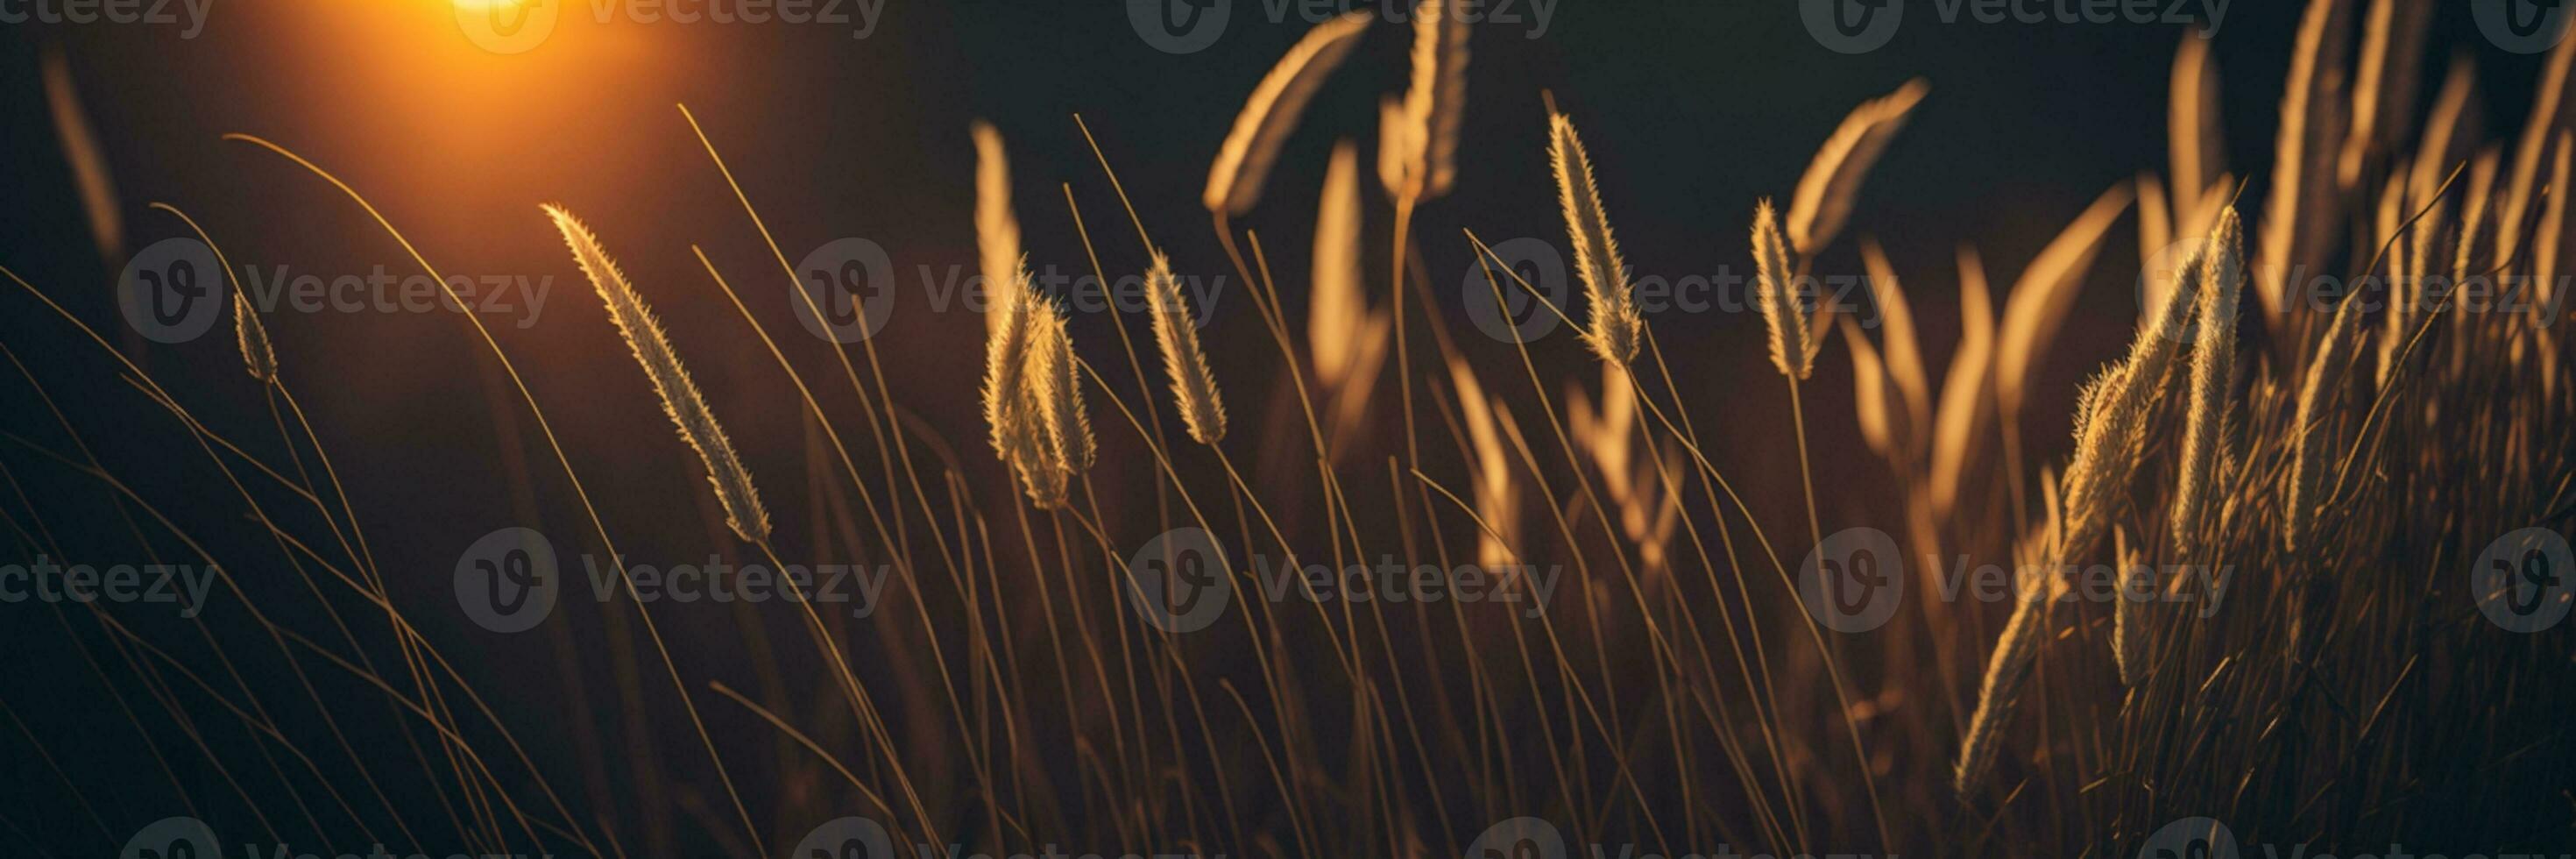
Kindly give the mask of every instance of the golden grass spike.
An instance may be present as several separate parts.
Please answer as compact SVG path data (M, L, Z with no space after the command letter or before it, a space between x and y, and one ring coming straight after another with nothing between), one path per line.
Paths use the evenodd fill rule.
M2480 113L2476 100L2476 65L2465 54L2454 59L2423 128L2409 176L2409 208L2419 208L2428 204L2441 183L2451 170L2466 158L2479 137Z
M2538 316L2557 306L2558 279L2568 258L2567 199L2571 187L2571 146L2576 146L2576 132L2561 130L2556 138L2546 201L2533 234L2538 242L2531 255L2533 322L2545 329L2557 320Z
M984 279L986 301L995 305L985 314L989 325L997 326L1009 317L1002 305L1017 303L1025 293L1021 232L1012 207L1008 163L1002 139L993 126L978 120L971 129L977 153L975 220L981 272ZM988 334L998 334L997 330L988 328Z
M2319 497L2320 480L2335 451L2340 449L2329 415L2343 389L2342 381L2359 346L2354 337L2365 303L2346 299L2336 310L2308 366L2296 407L2292 459L2284 502L2283 547L2293 558L2310 551L2316 512L2325 499Z
M1518 497L1511 475L1511 463L1496 421L1510 419L1500 402L1487 396L1463 358L1452 355L1448 363L1476 464L1473 480L1478 518L1484 521L1485 529L1480 529L1479 564L1492 570L1518 565L1518 555L1512 544L1518 537Z
M264 382L275 380L277 361L273 346L255 308L240 289L233 292L231 303L236 322L236 341L245 361L248 373L254 378Z
M2359 187L2371 153L2389 151L2406 135L2416 98L2422 56L2434 4L2429 0L2373 0L2364 25L2363 50L2356 72L2350 129L2344 144L2337 173L2339 186L2348 190Z
M1588 155L1570 119L1562 114L1551 115L1551 163L1560 193L1560 202L1590 309L1590 326L1583 339L1602 360L1624 365L1636 356L1644 325L1627 284L1624 264L1603 207Z
M661 324L588 228L562 207L550 204L542 207L563 236L574 257L602 299L611 318L655 390L681 438L699 454L730 527L743 540L764 545L769 535L769 519L751 478L700 391L671 346Z
M2533 100L2532 112L2526 122L2515 152L2511 182L2500 194L2502 221L2507 226L2498 246L2498 258L2511 258L2516 254L2523 225L2539 190L2540 173L2552 139L2558 130L2573 125L2565 98L2571 74L2576 74L2576 45L2563 38L2550 53Z
M1013 465L1033 503L1050 510L1066 505L1070 480L1093 464L1095 443L1080 395L1078 372L1061 306L1051 299L1027 299L1027 368L1021 375L1015 399L1025 428L1011 439Z
M2208 264L2210 242L2204 242L2170 300L2155 312L2156 323L2134 340L2126 359L2088 384L2079 403L2075 450L2062 481L2065 510L2059 559L2070 563L2089 560L2106 532L2144 447L2149 417L2174 373L2189 324L2208 277L2219 267Z
M2216 183L2216 177L2225 171L2223 139L2217 99L2219 73L2210 52L2210 38L2186 33L2175 56L2169 90L2169 147L2171 154L2172 197L2177 200L2192 200Z
M1391 197L1402 198L1411 167L1408 162L1418 144L1414 140L1415 132L1406 116L1402 100L1392 95L1380 99L1377 171L1381 185Z
M1996 391L2003 415L2017 415L2025 387L2044 360L2110 227L2130 203L2133 193L2125 181L2105 192L2035 257L2013 288L2006 305L1996 347Z
M1993 767L2002 736L2018 704L2022 687L2033 666L2054 603L2045 587L2017 582L2016 605L1989 661L1980 685L1979 703L1971 718L1959 757L1952 770L1953 790L1963 796L1982 783Z
M985 374L981 394L982 407L990 434L990 441L997 454L1008 462L1018 445L1021 415L1016 394L1021 388L1030 349L1033 309L1030 302L1001 297L1019 295L1025 290L1018 281L1014 262L1012 279L993 290L997 295L987 306L988 331Z
M2223 213L2213 233L2204 240L2206 269L2201 278L2202 291L2191 361L2191 388L2180 469L2168 526L2175 540L2178 559L2188 563L2212 560L2199 557L2197 540L2207 526L2205 518L2211 508L2223 431L2227 425L2233 376L2239 292L2243 266L2243 238L2240 218L2233 208Z
M2401 240L2400 231L2408 215L2406 165L2400 164L2390 172L2380 193L2372 225L2371 242L2374 247L2386 247L2386 260L2372 276L2391 277L2404 273L2408 264L2406 254L2410 243Z
M44 52L41 70L49 111L72 172L94 241L103 257L112 260L122 256L125 241L122 214L106 159L70 74L67 62L60 48L49 44Z
M1996 414L1993 385L1996 327L1988 283L1982 263L1973 248L1963 246L1959 249L1962 337L1947 369L1935 419L1931 468L1932 499L1935 515L1947 519L1955 507L1974 452Z
M1811 257L1832 241L1846 223L1858 193L1872 167L1901 128L1913 108L1929 93L1928 83L1916 77L1888 95L1865 102L1853 110L1817 152L1798 185L1787 214L1786 233L1799 255Z
M2405 255L2410 267L2401 276L2393 278L2378 340L2376 377L2382 384L2388 380L2405 340L2413 334L2417 320L2429 309L2426 279L2435 274L2434 261L2441 257L2450 199L2446 196L2430 200L2412 228L2412 247Z
M1339 388L1353 367L1369 317L1363 283L1361 248L1361 206L1356 146L1346 140L1336 145L1330 161L1318 209L1313 249L1308 335L1318 380L1327 389Z
M1852 360L1855 396L1855 418L1864 441L1872 450L1893 462L1906 461L1901 440L1909 430L1897 427L1904 410L1900 404L1892 404L1895 387L1888 382L1885 366L1876 348L1869 343L1848 316L1838 319Z
M1919 454L1923 443L1921 436L1930 430L1932 403L1925 360L1920 349L1917 331L1901 282L1877 242L1871 239L1862 243L1861 249L1883 341L1885 371L1897 394L1906 433L1915 437L1907 444Z
M2214 225L2218 214L2232 204L2235 198L2236 180L2233 174L2222 174L2188 210L2177 208L2175 236L2204 236ZM2185 202L2177 198L2175 202L2179 206ZM2146 306L2154 306L2156 302L2149 302Z
M2086 384L2078 404L2075 453L2058 485L2060 495L2045 540L2054 546L2044 550L2025 539L2025 555L2045 554L2054 570L2090 561L2107 533L2145 447L2148 420L2174 368L2192 309L2201 292L2200 274L2183 277L2172 297L2155 311L2156 323L2133 339L2128 356ZM2015 611L1991 658L1954 773L1954 789L1963 794L1980 784L1993 765L2002 730L2008 725L2035 657L2058 583L2044 578L2024 583ZM2208 267L2197 257L2185 271L2198 273Z
M1039 401L1039 414L1043 421L1053 457L1059 466L1078 475L1096 463L1097 443L1080 389L1080 364L1072 347L1063 306L1052 299L1035 302L1041 308L1032 315L1034 332L1031 341L1033 369L1029 381L1045 394Z
M1418 201L1444 196L1454 183L1455 161L1463 120L1470 21L1467 0L1418 0L1413 10L1414 39L1411 57L1411 80L1401 108L1406 132L1394 182L1388 184L1391 194Z
M2341 222L2333 211L2332 159L2341 141L2343 117L2338 99L2349 20L2348 0L2309 0L2299 30L2281 110L2270 196L2265 210L2257 287L2267 315L2276 322L2284 318L2296 296L2286 295L2292 277L2317 273L2323 261L2323 242Z
M2116 667L2124 685L2134 687L2144 682L2148 673L2148 653L2143 616L2146 604L2129 596L2134 592L2150 590L2156 574L2142 553L2131 544L2124 529L2116 529L2113 534L2118 576L2113 617L2112 649Z
M1226 429L1226 413L1214 379L1200 346L1195 321L1166 255L1157 249L1146 280L1153 304L1153 328L1182 418L1192 438L1202 444L1213 446L1223 439Z
M1256 205L1270 168L1320 85L1347 56L1365 29L1371 13L1364 10L1345 13L1315 26L1288 51L1252 91L1212 164L1202 203L1212 212L1240 215Z
M2139 250L2142 257L2172 244L2173 230L2186 214L2177 209L2160 177L2149 171L2140 174L2135 181L2138 208ZM2152 278L2146 284L2151 292L2155 287ZM2182 205L2187 207L2193 202L2185 199Z
M1770 356L1775 368L1785 376L1803 381L1812 373L1814 351L1805 303L1793 278L1780 230L1778 214L1767 197L1758 201L1752 233L1752 245L1758 277L1756 302L1767 326Z
M1606 477L1614 471L1621 472L1618 478L1609 478L1624 487L1634 485L1629 477L1636 434L1637 396L1631 374L1623 369L1606 365L1601 368L1602 393L1595 435L1586 443Z

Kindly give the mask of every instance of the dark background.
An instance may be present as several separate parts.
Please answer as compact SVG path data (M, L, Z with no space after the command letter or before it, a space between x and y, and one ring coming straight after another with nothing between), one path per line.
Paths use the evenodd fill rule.
M991 120L1009 141L1019 214L1035 265L1087 269L1059 185L1070 182L1112 277L1141 270L1145 257L1071 116L1083 114L1153 234L1186 273L1228 270L1198 202L1209 159L1249 89L1307 25L1271 22L1248 0L1215 48L1184 56L1155 51L1131 30L1122 3L890 2L868 39L837 26L595 25L575 6L544 48L514 57L484 54L458 35L446 1L221 0L195 40L161 27L13 25L0 38L0 260L116 344L125 334L95 245L47 112L37 66L44 45L62 48L111 164L131 248L187 231L147 202L173 203L201 221L234 262L330 274L412 270L397 246L340 193L273 154L217 136L253 132L298 151L357 186L442 269L554 277L539 325L497 328L628 554L677 564L732 542L697 526L705 486L536 204L557 200L587 218L660 314L767 491L781 533L810 529L796 394L688 252L701 244L837 411L854 408L830 358L797 328L775 263L673 105L692 108L791 258L836 237L865 236L889 248L905 289L879 346L898 403L947 438L992 511L1007 503L975 409L982 320L962 307L930 312L915 271L974 265L971 119ZM1745 233L1756 197L1787 197L1816 147L1852 106L1921 75L1933 90L1874 173L1848 230L1817 268L1856 271L1858 236L1882 240L1912 297L1937 374L1956 338L1954 248L1976 244L2001 290L2064 223L2110 186L2165 167L2166 80L2180 27L1939 23L1923 2L1887 48L1853 57L1820 48L1787 2L1568 2L1534 40L1508 24L1478 28L1457 191L1423 211L1416 234L1453 329L1478 363L1517 374L1508 346L1471 335L1454 292L1472 259L1458 232L1562 240L1545 150L1544 90L1580 124L1629 262L1666 277L1749 269ZM538 638L487 635L450 612L449 567L467 542L505 524L540 527L571 552L588 532L566 484L469 328L445 316L276 313L267 322L285 373L333 454L396 595L498 704L557 701L567 676ZM86 855L96 828L43 767L59 765L116 837L180 809L67 634L103 641L88 620L24 604L0 606L0 701L25 730L1 730L0 844ZM137 396L106 353L13 285L0 298L0 334L111 472L223 557L275 558L233 491L169 417ZM1408 30L1380 23L1321 92L1244 227L1262 234L1297 320L1316 189L1334 138L1355 138L1372 159L1377 97L1403 89ZM23 377L0 378L1 461L26 488L0 507L106 562L132 559L134 540L93 482L34 450L75 450ZM1784 392L1763 361L1760 320L1737 313L1650 319L1717 436L1785 433ZM2230 169L2267 166L2299 3L2238 0L2216 36ZM2027 413L2034 446L2058 449L2076 380L2119 351L2134 318L2135 218L2115 228ZM141 363L212 427L266 457L280 452L256 385L242 373L225 324L195 343L146 349ZM1808 398L1826 526L1871 517L1883 472L1850 430L1848 360L1829 345ZM2427 101L2452 50L2475 59L2492 140L2518 127L2540 59L2490 48L2458 4L2444 4L2425 60ZM1277 373L1249 302L1233 297L1211 323L1218 377L1251 393ZM1780 529L1795 530L1796 466L1767 444L1711 452ZM1094 405L1111 470L1140 475L1151 465L1115 411ZM1383 306L1386 200L1367 182L1371 288ZM1532 348L1541 365L1588 379L1590 363L1564 332ZM1108 319L1079 317L1075 341L1115 376ZM197 633L169 619L142 617L136 629L183 652ZM582 732L538 725L539 756L566 762ZM680 642L732 635L722 616L666 622ZM1248 395L1235 401L1243 433L1278 424ZM723 676L737 670L681 646L684 673ZM704 760L673 728L664 754L685 769ZM290 587L279 570L248 569L250 587ZM526 468L534 495L513 498L509 469ZM182 549L148 524L161 553Z

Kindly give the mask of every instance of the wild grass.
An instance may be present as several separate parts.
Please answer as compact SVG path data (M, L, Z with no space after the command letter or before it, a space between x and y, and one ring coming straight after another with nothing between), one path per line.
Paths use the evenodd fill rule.
M532 427L554 472L502 471L514 494L570 500L585 527L557 539L618 558L614 532L706 520L710 552L885 567L886 605L864 620L796 607L642 604L568 605L550 646L578 675L554 696L508 694L449 655L462 636L451 606L408 604L388 579L447 561L380 560L338 470L356 440L317 431L292 393L335 369L291 360L315 332L236 302L232 339L258 391L177 388L100 337L70 295L4 273L184 439L189 466L219 473L219 497L149 498L57 403L53 381L7 355L43 410L5 435L8 524L24 552L73 557L52 527L79 513L23 488L36 471L106 497L135 543L275 576L224 581L239 628L148 629L112 606L58 607L54 619L161 769L106 789L39 746L47 784L116 843L109 802L143 794L285 840L595 855L766 855L834 816L868 815L906 845L1251 856L1457 856L1490 826L1525 815L1551 821L1571 844L1679 854L2131 855L2166 822L2211 816L2249 844L2488 853L2569 843L2576 693L2565 629L2521 636L2482 618L2468 567L2508 531L2576 517L2576 411L2561 307L2576 110L2560 104L2576 40L2556 49L2518 141L2480 139L2465 66L2415 116L2430 2L2311 0L2296 39L2273 164L2233 174L2218 125L2221 69L2190 36L2175 55L2167 163L2104 191L2026 261L1960 241L1955 270L1911 277L1874 240L1868 177L1913 115L1943 106L1911 80L1826 130L1784 213L1756 200L1748 244L1712 243L1717 262L1758 272L1758 301L1742 319L1649 318L1602 202L1622 195L1551 102L1544 151L1494 151L1465 136L1466 4L1421 0L1405 94L1381 102L1378 195L1363 193L1359 143L1333 146L1302 263L1232 221L1302 223L1301 196L1261 192L1307 103L1367 30L1364 16L1325 22L1260 81L1213 160L1205 194L1217 241L1187 240L1140 215L1111 165L1135 159L1076 119L1102 170L1016 193L999 131L973 125L972 229L990 294L978 415L942 415L937 392L889 382L876 344L777 340L703 250L696 259L745 322L673 317L697 358L733 345L770 353L796 403L722 402L741 428L796 418L803 449L735 448L675 352L671 335L590 230L558 207L545 210L637 364L579 384L664 411L707 488L664 521L616 523L593 501L577 440L603 417L539 407L546 379L467 314L493 370L489 410ZM1495 298L1545 296L1476 237L1478 212L1441 209L1462 158L1516 165L1526 206L1561 213L1584 307L1538 306L1580 332L1580 345L1456 337L1422 244L1472 260ZM1559 572L1548 605L1263 599L1260 566ZM1139 610L1128 566L1156 537L1185 527L1214 536L1235 600L1209 629L1172 633ZM1827 630L1803 586L1855 560L1826 523L1885 533L1906 597L1881 625ZM1031 283L1027 259L1076 240L1097 275L1139 274L1152 303L1142 347L1122 314L1095 326ZM1762 371L1665 348L1680 325L1766 339L1791 412L1743 407ZM752 197L795 193L796 176L733 172L685 109L683 117L790 283L796 275ZM2129 337L2062 414L2057 405L2077 327ZM358 191L282 146L242 137L341 191L426 273L439 271ZM2141 267L2139 319L2077 319L2083 290L2129 281ZM1222 257L1236 290L1203 331L1182 279ZM2003 600L1943 599L1944 575L1990 563L2015 573ZM1062 192L1076 235L1023 237L1015 207ZM1867 276L1866 308L1829 308L1799 285L1838 272ZM1796 450L1800 485L1739 485L1738 469ZM1806 399L1849 391L1856 427L1809 426ZM2453 282L2503 275L2531 304L2476 303ZM1082 212L1116 198L1136 234L1093 236ZM1811 463L1855 453L1874 479L1816 482ZM215 420L231 397L267 406L267 427ZM2092 570L2149 599L2084 599ZM2352 294L2312 291L2296 271L2351 275ZM2182 262L2163 278L2145 257L2180 238ZM1436 218L1465 237L1417 243L1416 223ZM1611 153L1646 130L1590 126ZM814 387L800 366L837 363L843 383ZM2137 217L2139 259L2112 234ZM253 540L197 540L248 521ZM2212 602L2188 575L2226 578ZM994 456L956 454L979 431Z

